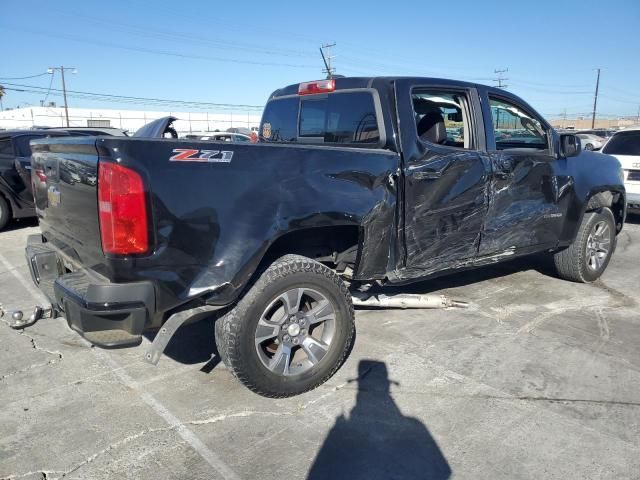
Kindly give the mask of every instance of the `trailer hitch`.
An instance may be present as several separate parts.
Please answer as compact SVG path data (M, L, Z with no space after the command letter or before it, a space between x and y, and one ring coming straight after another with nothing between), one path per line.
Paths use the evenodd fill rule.
M14 329L22 329L34 325L39 320L45 318L53 318L55 314L55 310L53 306L45 307L35 305L33 312L28 318L24 319L24 312L21 310L10 310L6 311L0 303L0 317L7 315L9 318L9 326Z

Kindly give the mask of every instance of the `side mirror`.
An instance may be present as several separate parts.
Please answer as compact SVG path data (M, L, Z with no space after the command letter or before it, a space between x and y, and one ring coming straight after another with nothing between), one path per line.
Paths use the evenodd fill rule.
M562 157L567 158L579 155L582 150L580 139L576 135L570 134L560 134L560 153Z

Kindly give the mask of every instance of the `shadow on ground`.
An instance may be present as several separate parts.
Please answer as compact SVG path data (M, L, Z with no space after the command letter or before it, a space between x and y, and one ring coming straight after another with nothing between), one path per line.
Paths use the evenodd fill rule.
M639 212L633 211L635 212L628 212L626 220L627 223L634 224L640 224L640 212Z
M510 275L522 271L534 269L545 275L554 276L555 274L548 258L532 256L503 263L476 269L463 271L408 285L377 287L371 290L371 293L384 293L388 294L405 293L425 293L469 285L491 279ZM215 343L214 324L217 317L215 314L204 319L188 325L183 326L177 330L164 353L174 360L184 364L191 364L206 363L201 370L208 373L221 361ZM144 332L145 337L152 341L158 331ZM358 307L358 309L368 309L376 307Z
M500 278L524 271L534 270L545 276L557 278L550 255L539 254L524 257L493 265L484 266L466 270L458 270L445 275L414 283L401 286L389 286L376 290L387 294L406 293L423 293L466 286L492 279Z
M356 404L348 414L338 417L318 453L309 471L307 480L334 479L419 479L444 480L450 477L451 469L443 454L427 428L418 419L404 416L390 395L390 386L393 381L389 380L385 363L371 360L363 360L359 363L357 383L358 387Z
M38 226L38 221L37 217L27 217L29 218L14 219L1 231L5 232L17 230L24 228L30 227L34 227Z

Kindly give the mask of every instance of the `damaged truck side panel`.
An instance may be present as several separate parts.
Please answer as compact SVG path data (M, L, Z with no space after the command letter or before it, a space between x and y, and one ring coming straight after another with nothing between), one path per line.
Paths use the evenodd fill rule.
M175 330L192 316L224 308L224 315L216 323L216 341L223 360L243 383L260 394L279 397L302 393L329 379L349 352L354 330L352 297L346 284L359 284L363 293L373 282L401 284L536 252L550 252L560 277L581 282L597 280L609 262L627 212L620 164L611 156L582 151L576 136L558 133L524 101L500 89L450 80L405 77L377 78L336 78L291 85L275 91L268 100L260 126L260 141L256 145L169 138L171 118L152 122L133 138L115 137L52 138L33 142L32 170L43 173L33 179L42 236L31 237L25 253L34 280L74 329L94 344L107 347L139 344L143 331L164 326L150 357L155 363Z

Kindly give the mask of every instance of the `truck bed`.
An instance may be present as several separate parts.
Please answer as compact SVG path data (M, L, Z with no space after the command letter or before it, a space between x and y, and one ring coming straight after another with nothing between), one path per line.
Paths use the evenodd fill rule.
M46 183L35 188L43 240L58 252L67 272L82 270L106 283L151 282L155 292L155 318L148 319L147 326L158 326L166 312L197 297L213 304L227 304L233 301L249 279L268 247L284 233L307 227L350 225L358 228L372 246L360 260L363 275L383 276L386 270L396 208L394 191L387 178L399 167L399 154L387 150L291 145L248 145L189 140L85 137L50 139L33 142L33 164L47 173ZM98 213L98 172L103 162L113 162L135 170L143 177L148 208L151 248L147 254L126 256L108 255L102 251Z

